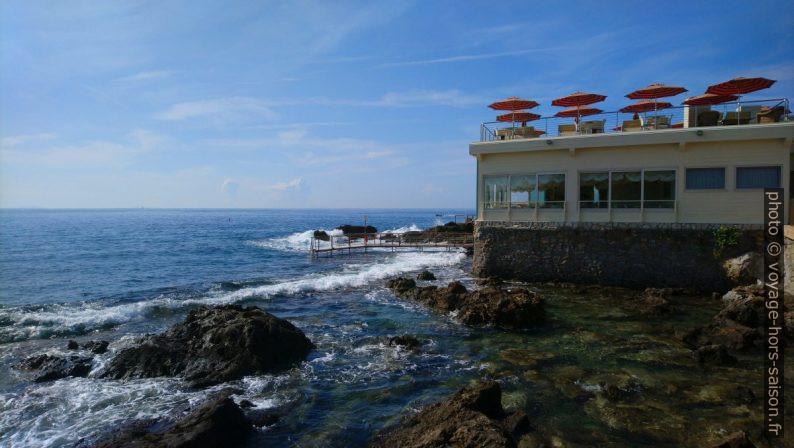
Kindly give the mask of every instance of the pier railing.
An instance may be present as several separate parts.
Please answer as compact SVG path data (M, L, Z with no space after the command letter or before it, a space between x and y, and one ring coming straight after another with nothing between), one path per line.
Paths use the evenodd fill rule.
M311 240L311 252L314 257L324 253L331 254L339 252L367 251L369 249L389 249L393 251L401 249L409 249L442 248L448 250L472 247L474 242L473 233L416 231L393 233L388 232L378 233L362 233L358 234L313 236Z

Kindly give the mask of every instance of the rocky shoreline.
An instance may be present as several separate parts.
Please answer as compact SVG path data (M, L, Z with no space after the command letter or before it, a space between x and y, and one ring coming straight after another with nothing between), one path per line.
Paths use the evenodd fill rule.
M145 335L117 353L94 376L99 379L119 379L175 377L194 388L204 388L253 375L284 371L301 363L316 346L298 327L258 308L228 305L192 310L185 319L161 334ZM520 406L502 406L513 398L504 395L505 380L493 371L481 377L490 380L461 389L449 397L405 416L399 423L377 433L369 446L428 448L446 446L501 447L579 446L534 427ZM237 391L228 388L174 417L135 420L79 443L78 447L243 446L256 429L278 423L278 413L260 410L247 400L233 401ZM514 332L543 326L549 320L542 295L525 285L507 284L497 279L481 279L479 289L469 290L460 281L441 286L427 283L437 281L433 272L422 271L414 279L402 276L388 281L387 288L398 297L453 316L456 321L473 328L491 327ZM514 348L507 360L531 367L549 365L557 374L553 386L581 403L589 415L620 430L634 431L641 421L634 421L647 411L640 392L659 387L629 375L606 376L578 368L561 357ZM691 357L700 366L735 366L746 352L759 351L764 313L762 287L757 285L736 287L720 298L723 306L710 322L676 331L675 335ZM107 352L109 341L68 342L67 349L75 353L61 356L45 353L30 356L16 366L37 382L88 376L93 367L93 356ZM686 290L649 288L632 294L615 309L652 319L666 319L677 314L676 298L689 294ZM746 426L738 428L713 447L766 447ZM385 345L412 352L422 352L425 342L412 334L402 334L383 340ZM758 402L751 389L738 387L720 392L725 403L740 406ZM610 292L610 287L559 284L558 288L584 295ZM789 301L785 301L786 337L794 335L794 310ZM682 354L672 362L687 365ZM663 437L657 429L647 433L654 437ZM576 328L573 335L587 335L586 331ZM604 435L590 434L595 440Z

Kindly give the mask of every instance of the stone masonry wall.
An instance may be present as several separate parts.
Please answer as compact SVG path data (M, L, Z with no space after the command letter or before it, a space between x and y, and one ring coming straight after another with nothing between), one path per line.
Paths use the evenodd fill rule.
M725 291L731 287L721 267L723 260L752 251L760 253L763 241L762 225L738 225L741 233L738 244L723 249L719 257L715 257L715 231L720 225L708 224L562 223L504 223L480 222L475 225L475 239L473 265L473 275L480 277L496 277L531 282L553 281L620 286L635 288L656 287L686 287L705 292Z

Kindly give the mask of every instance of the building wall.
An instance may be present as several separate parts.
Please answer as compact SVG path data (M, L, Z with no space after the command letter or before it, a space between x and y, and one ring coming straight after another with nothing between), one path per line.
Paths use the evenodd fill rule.
M708 293L714 291L723 292L731 286L722 268L722 261L751 251L760 252L763 242L762 225L740 225L740 237L737 245L718 250L715 244L715 230L720 226L711 224L694 224L534 223L514 224L477 222L475 226L475 241L472 273L479 277L495 277L531 282L559 281L583 284L598 284L637 288L654 287L685 287Z
M790 166L790 145L778 139L689 143L685 145L671 144L549 150L538 150L519 152L478 154L478 199L479 219L484 221L607 222L668 222L758 224L762 223L762 190L735 189L735 167L772 165L781 166L782 186L788 190ZM612 210L611 214L606 210L578 209L579 173L584 172L636 169L676 169L676 210ZM538 172L564 172L566 176L566 210L531 209L509 210L486 210L483 205L483 175L514 175ZM722 190L685 190L685 168L724 167L726 171L726 188Z

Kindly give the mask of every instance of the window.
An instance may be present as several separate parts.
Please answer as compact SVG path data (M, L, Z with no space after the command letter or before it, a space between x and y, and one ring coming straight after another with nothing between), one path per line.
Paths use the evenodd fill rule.
M781 182L781 170L778 165L773 167L738 167L736 170L736 189L763 188L776 188L780 186Z
M507 208L509 203L509 199L508 176L484 176L484 204L486 209L492 209Z
M536 175L524 175L510 176L510 200L512 208L523 208L534 207L535 205L537 193L536 188Z
M644 189L643 194L643 208L674 208L675 200L675 171L671 170L659 171L650 171L646 170L643 174Z
M686 171L686 189L725 189L725 168L688 168Z
M581 208L607 208L609 197L609 172L599 172L597 173L580 173L580 194L579 199Z
M635 172L612 172L611 191L612 189L611 204L612 208L639 208L641 203L642 189L641 180L642 174L639 170Z
M565 201L565 174L540 174L538 177L538 184L537 203L539 207L552 208L563 208Z

